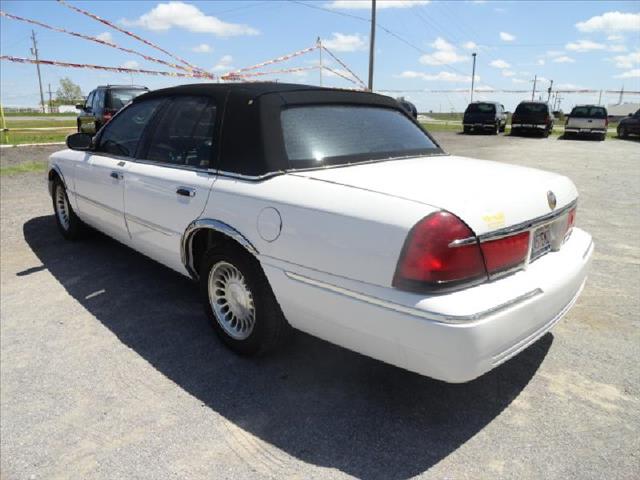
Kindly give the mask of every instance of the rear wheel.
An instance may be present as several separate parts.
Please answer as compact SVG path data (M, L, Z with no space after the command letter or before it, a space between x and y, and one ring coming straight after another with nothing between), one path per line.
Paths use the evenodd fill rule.
M463 133L468 134L472 131L471 130L470 127L464 126L463 129Z
M498 123L497 122L495 126L492 130L492 132L494 135L498 135L500 131L500 124Z
M618 136L621 138L627 138L628 136L628 132L625 126L619 126L618 129Z
M600 134L598 138L600 142L601 141L605 141L606 137L606 133L602 134Z
M218 336L224 344L241 355L258 355L266 353L280 346L288 336L291 329L284 316L266 277L256 259L239 247L232 244L221 249L211 249L204 255L200 270L200 290L206 312Z
M551 132L551 129L549 128L545 128L542 135L544 138L548 138Z
M53 182L52 196L53 200L53 207L55 215L56 223L63 237L68 240L76 240L81 236L83 225L82 221L78 218L70 204L66 191L65 186L59 178L55 178Z

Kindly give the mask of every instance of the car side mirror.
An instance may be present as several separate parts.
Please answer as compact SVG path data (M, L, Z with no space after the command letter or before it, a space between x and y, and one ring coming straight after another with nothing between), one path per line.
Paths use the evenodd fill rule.
M84 110L84 104L77 104L76 103L75 108L78 110Z
M630 113L629 112L628 117L632 117L633 115L634 114Z
M68 148L72 150L83 151L91 150L93 146L93 136L87 133L82 132L78 133L74 133L66 137L66 144Z

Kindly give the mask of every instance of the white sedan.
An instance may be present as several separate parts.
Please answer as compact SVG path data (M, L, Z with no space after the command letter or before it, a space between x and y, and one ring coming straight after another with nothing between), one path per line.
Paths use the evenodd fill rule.
M68 148L50 156L48 178L56 220L64 238L76 239L88 225L198 282L205 308L218 335L227 346L242 354L262 354L281 343L293 327L369 356L421 374L451 382L466 382L481 375L522 351L552 328L576 301L584 285L593 250L591 235L574 227L578 194L574 185L567 177L533 169L448 155L392 98L366 93L287 84L255 83L186 85L152 92L136 98L93 137L79 132L67 138Z

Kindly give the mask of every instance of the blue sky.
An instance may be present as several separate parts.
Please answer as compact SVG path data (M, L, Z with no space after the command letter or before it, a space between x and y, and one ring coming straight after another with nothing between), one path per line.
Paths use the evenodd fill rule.
M430 1L378 1L378 21L387 31L377 29L374 88L400 90L422 110L447 111L465 108L468 92L439 93L415 92L425 90L468 90L471 73L471 52L477 52L477 87L484 88L530 90L534 74L541 78L537 88L547 89L551 78L556 86L566 89L583 88L640 90L640 2L590 1L584 2ZM367 77L370 1L246 1L152 1L104 2L70 1L74 4L130 30L198 66L218 74L313 45L318 36L365 81ZM2 17L1 22L1 54L28 58L31 28L37 32L41 59L162 70L166 67L114 49ZM119 45L170 61L166 56L102 24L77 13L53 1L2 1L2 11L105 39ZM85 94L98 84L134 82L158 89L190 80L79 70L42 66L43 82L56 90L60 77L68 76L81 86ZM36 105L39 97L35 66L1 62L1 102L7 106ZM285 81L318 84L319 74L316 70L295 74L282 74L270 77ZM526 94L482 93L475 97L501 100L510 111ZM566 109L574 103L597 102L598 95L565 94L562 107ZM284 67L313 66L319 60L316 52L280 65ZM324 74L324 85L351 87L343 78ZM617 95L604 95L603 103L617 102ZM639 101L639 96L625 95L625 101ZM342 68L334 62L328 64L339 72Z

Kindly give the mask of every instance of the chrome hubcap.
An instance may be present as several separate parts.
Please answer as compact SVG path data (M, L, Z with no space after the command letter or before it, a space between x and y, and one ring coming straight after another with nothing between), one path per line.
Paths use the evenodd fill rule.
M69 207L66 196L62 187L58 186L56 190L55 200L56 208L56 213L59 220L64 230L68 230L70 225L69 212Z
M221 261L213 265L209 274L208 283L209 300L217 321L226 333L233 338L239 340L244 340L251 334L255 325L255 309L252 294L246 283L244 276L235 266L227 262Z

